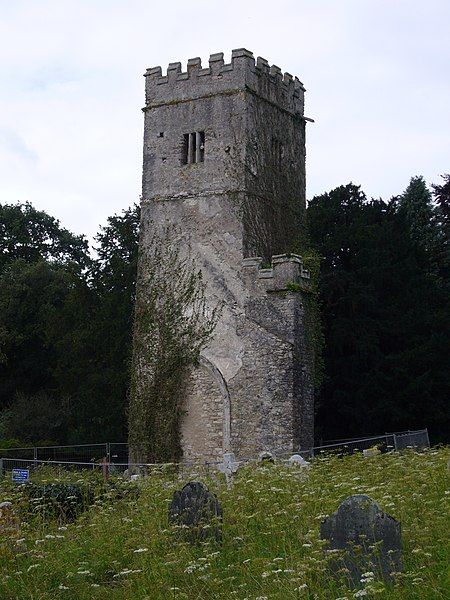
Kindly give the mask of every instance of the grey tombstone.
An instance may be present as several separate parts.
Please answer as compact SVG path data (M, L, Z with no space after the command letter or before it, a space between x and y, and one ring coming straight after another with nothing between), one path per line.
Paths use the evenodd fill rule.
M179 536L189 542L194 543L211 539L218 542L221 541L221 532L222 510L216 496L210 492L206 486L199 482L190 482L183 487L181 491L176 491L173 496L168 512L169 523L179 527Z
M399 522L384 512L376 502L366 495L353 495L345 499L340 505L337 511L322 522L320 529L322 539L329 540L329 550L339 550L343 551L341 556L331 561L331 567L336 572L343 570L352 584L356 586L360 585L362 574L371 570L376 577L389 581L393 572L398 572L402 570L401 554L401 527Z
M268 451L263 451L259 453L258 458L258 462L262 464L265 463L273 463L275 462L274 457L272 453Z
M297 454L294 454L289 458L288 463L291 466L297 466L303 468L308 468L311 466L309 462L304 459L301 455Z

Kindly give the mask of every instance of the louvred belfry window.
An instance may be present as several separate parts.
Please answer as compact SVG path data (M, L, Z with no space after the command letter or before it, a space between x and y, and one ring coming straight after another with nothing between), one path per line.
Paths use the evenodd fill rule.
M183 136L182 158L181 160L182 164L191 164L204 162L205 146L205 131L200 131L198 132L188 133Z

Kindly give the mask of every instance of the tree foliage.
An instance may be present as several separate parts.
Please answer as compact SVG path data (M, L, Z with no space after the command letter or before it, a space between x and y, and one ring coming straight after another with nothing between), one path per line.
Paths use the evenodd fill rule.
M123 213L109 218L107 224L97 236L97 258L88 255L86 240L61 228L56 220L28 205L0 206L0 230L3 234L0 262L0 411L8 414L3 435L14 437L20 418L29 430L27 435L24 429L21 434L24 440L36 441L37 430L25 418L24 403L53 402L56 416L60 401L66 402L64 424L57 429L59 443L85 443L98 441L99 437L121 441L126 439L126 410L131 358L131 337L138 242L139 208L135 205ZM55 430L50 411L45 411L49 432Z
M349 183L310 201L308 213L311 234L322 256L320 292L323 310L325 345L324 353L325 379L320 396L317 420L319 436L333 439L395 430L427 427L441 440L445 434L446 398L448 394L447 367L449 336L448 282L441 275L441 241L429 192L421 178L413 178L403 196L388 203L378 200L368 200L358 186Z

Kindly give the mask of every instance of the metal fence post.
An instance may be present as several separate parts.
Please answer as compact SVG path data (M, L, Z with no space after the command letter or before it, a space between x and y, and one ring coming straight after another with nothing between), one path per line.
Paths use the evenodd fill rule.
M108 463L111 462L111 452L110 447L111 445L108 441L106 444L106 456Z

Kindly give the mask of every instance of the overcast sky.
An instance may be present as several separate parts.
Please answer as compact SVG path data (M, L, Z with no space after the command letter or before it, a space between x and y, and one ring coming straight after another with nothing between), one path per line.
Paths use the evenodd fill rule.
M188 58L200 56L206 64L210 53L223 51L228 63L233 48L245 47L300 78L306 87L306 115L316 120L307 129L307 198L350 181L360 184L368 196L388 198L403 191L412 175L422 174L429 183L439 181L439 175L450 170L450 0L225 0L172 0L165 2L146 0L0 0L0 204L27 201L59 218L65 227L91 237L109 216L133 204L140 196L144 90L144 68L181 61L184 69Z

